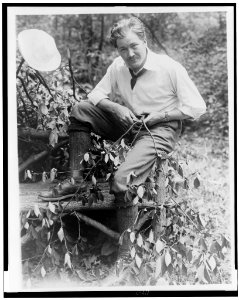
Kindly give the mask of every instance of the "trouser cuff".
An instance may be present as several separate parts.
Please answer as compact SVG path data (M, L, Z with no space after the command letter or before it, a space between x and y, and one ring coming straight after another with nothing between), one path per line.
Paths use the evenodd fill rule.
M72 132L73 131L77 131L90 133L91 131L91 126L88 124L80 122L76 119L73 117L68 118L70 119L70 125L68 127L68 133Z

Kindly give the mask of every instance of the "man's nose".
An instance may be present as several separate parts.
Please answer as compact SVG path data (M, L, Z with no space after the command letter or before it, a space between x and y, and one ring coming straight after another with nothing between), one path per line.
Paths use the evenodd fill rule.
M134 56L134 52L133 49L129 49L128 51L128 55L129 57L133 57Z

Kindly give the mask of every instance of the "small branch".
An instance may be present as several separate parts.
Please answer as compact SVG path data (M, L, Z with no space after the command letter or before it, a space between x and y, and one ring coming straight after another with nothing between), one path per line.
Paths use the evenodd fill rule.
M100 223L99 222L92 219L78 212L74 212L75 216L80 220L82 220L87 223L87 224L92 226L96 228L101 231L115 240L119 240L120 236L120 234L119 233L112 230Z
M19 95L20 98L22 102L25 113L28 123L29 123L29 118L27 110L26 105L22 97Z
M69 66L69 68L71 76L73 88L73 98L74 96L75 100L79 100L76 98L75 89L75 83L74 76L72 68L71 60L71 56L69 48L67 48L67 54Z
M35 106L31 97L28 92L23 79L21 77L17 76L18 79L20 80L23 87L25 93L27 97L30 101L33 107L34 106Z
M39 71L35 70L36 72L36 74L38 78L41 82L47 89L53 100L54 100L54 98L49 87L48 86L44 78Z
M25 60L24 59L23 57L18 67L16 73L16 75L17 77L23 64Z
M171 197L170 199L178 206L185 217L187 217L194 226L198 231L200 233L202 233L198 228L196 224L194 222L188 215L188 214L183 211L178 203Z

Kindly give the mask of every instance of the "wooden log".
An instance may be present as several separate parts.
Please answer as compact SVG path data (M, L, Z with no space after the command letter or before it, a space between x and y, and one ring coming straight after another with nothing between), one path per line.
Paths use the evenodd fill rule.
M27 127L25 128L18 128L18 136L21 137L28 137L37 139L41 139L45 140L49 139L49 136L51 132L51 130L45 130L47 131L41 130L37 130L33 128ZM61 139L66 139L68 138L68 134L66 133L60 133L62 132L58 133L58 138Z

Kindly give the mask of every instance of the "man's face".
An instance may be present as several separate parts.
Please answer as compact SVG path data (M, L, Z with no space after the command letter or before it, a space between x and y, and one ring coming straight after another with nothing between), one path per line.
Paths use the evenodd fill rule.
M135 72L136 72L142 68L144 64L145 63L147 50L146 49L147 45L146 41L141 40L138 36L137 34L130 30L129 30L124 38L118 39L117 40L117 48L120 55L123 59L128 67L134 71Z

